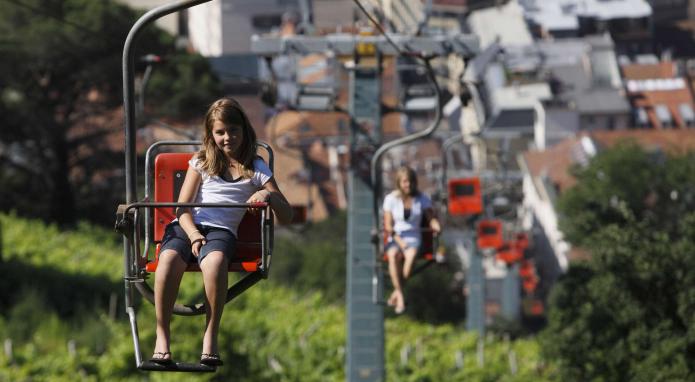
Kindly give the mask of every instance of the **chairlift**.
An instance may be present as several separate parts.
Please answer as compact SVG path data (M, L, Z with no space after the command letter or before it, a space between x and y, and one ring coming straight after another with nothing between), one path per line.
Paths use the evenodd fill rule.
M246 275L228 289L226 301L230 301L261 280L267 278L270 267L272 255L274 223L269 203L176 203L193 152L169 152L159 153L154 160L154 173L150 171L151 159L156 148L167 145L199 145L200 141L162 141L154 144L148 149L145 158L145 196L143 201L118 206L116 229L125 236L126 248L126 309L129 315L135 350L137 367L141 370L154 371L178 371L201 372L215 371L215 367L200 364L176 363L165 365L142 360L139 344L136 317L136 309L132 299L128 297L134 287L145 299L154 305L154 291L145 280L157 269L160 244L167 224L175 218L175 207L253 208L260 209L258 213L246 212L238 228L235 259L229 263L228 271L242 273ZM185 305L177 303L174 307L173 314L188 316L205 314L203 303ZM258 141L258 146L267 151L269 169L273 170L273 152L267 144ZM185 272L200 272L199 264L189 264ZM154 192L151 198L149 192L154 182ZM151 251L151 246L155 244L155 251Z
M514 240L508 242L504 242L502 246L498 248L497 253L497 259L504 262L508 265L513 264L524 259L524 252L528 247L529 244L527 235L523 232L516 234Z
M442 119L442 106L440 96L440 91L429 58L425 58L425 69L432 91L432 96L435 102L432 110L434 118L430 125L423 130L396 139L380 146L372 157L370 167L370 179L373 186L373 202L372 209L375 227L372 231L372 240L375 250L375 255L385 257L383 248L386 241L386 235L379 228L379 199L383 191L382 183L379 178L380 161L382 156L392 148L419 140L428 138L438 127ZM422 230L422 255L427 261L423 266L413 269L412 275L430 265L437 259L438 241L428 226ZM377 275L381 273L381 262L376 261L373 276L373 303L382 303L379 293L379 279ZM407 110L402 109L398 110L407 114ZM380 241L379 235L383 236Z
M535 267L531 261L527 260L523 260L519 269L519 273L521 277L522 281L522 287L527 294L531 294L535 291L539 281L536 272Z
M526 316L535 317L543 316L545 312L545 305L542 300L536 297L530 297L524 299L522 304L524 313Z
M515 241L517 248L519 248L522 252L526 250L529 246L529 241L528 234L525 232L520 232L516 234Z
M479 249L498 249L504 244L503 235L502 223L500 220L492 219L486 219L478 221L477 232L477 244Z
M509 265L510 265L522 259L523 257L523 251L518 248L515 242L506 242L498 248L496 258L501 261Z
M449 214L453 216L461 216L476 215L482 213L483 209L483 204L481 192L480 180L477 176L472 178L467 178L451 179L448 183L449 207Z

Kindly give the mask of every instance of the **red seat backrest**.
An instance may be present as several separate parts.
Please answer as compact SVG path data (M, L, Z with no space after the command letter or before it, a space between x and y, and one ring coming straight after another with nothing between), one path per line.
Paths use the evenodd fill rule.
M192 157L194 153L163 153L156 156L155 162L154 202L176 202L188 168L188 162ZM163 236L166 225L169 224L175 217L175 208L156 208L154 214L154 241L159 243Z
M480 179L476 177L472 178L451 179L448 183L448 203L449 214L453 216L468 215L476 215L481 213L483 209L483 205L481 193Z
M155 159L154 202L176 202L188 168L188 162L194 154L190 153L159 153ZM244 216L238 228L237 237L237 249L233 260L229 266L229 271L256 271L262 254L261 249L262 234L261 223L261 214L251 214L247 212ZM157 246L157 254L166 227L175 217L175 208L157 208L154 212L154 234L153 239ZM146 266L147 272L155 272L157 264L157 258ZM187 271L199 271L198 264L190 264Z
M477 233L477 246L482 249L488 248L495 249L500 248L503 244L503 240L502 221L491 219L483 220L478 222Z

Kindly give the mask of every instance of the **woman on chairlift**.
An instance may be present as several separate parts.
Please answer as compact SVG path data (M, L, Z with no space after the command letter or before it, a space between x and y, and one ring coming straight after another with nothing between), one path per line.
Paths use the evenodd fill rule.
M404 166L396 170L395 181L396 189L385 197L383 205L385 234L388 238L384 249L388 260L389 273L394 289L387 302L389 306L394 307L395 313L400 314L404 312L406 307L403 289L404 282L410 276L415 258L419 252L422 241L422 226L429 227L435 235L439 234L441 227L439 221L435 218L430 198L418 190L417 183L417 176L412 168Z

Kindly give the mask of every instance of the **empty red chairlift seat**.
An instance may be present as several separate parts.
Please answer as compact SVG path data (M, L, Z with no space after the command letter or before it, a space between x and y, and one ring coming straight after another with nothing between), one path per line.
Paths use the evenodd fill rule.
M480 214L483 210L480 182L479 178L470 178L452 179L448 182L449 208L449 215L456 216L475 215Z
M510 264L520 261L524 258L524 252L528 247L529 243L527 234L523 232L516 234L514 240L510 242L506 242L498 249L497 254L497 258L505 263Z
M477 244L480 249L497 249L503 246L504 242L503 239L502 222L499 220L482 220L478 223L477 232Z
M497 250L497 259L506 263L507 264L511 264L517 262L523 258L523 250L519 249L515 242L509 242L504 244Z

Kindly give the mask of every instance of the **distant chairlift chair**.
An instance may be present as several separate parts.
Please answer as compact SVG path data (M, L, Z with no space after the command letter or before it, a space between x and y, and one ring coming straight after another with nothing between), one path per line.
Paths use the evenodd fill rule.
M409 277L411 277L421 272L436 262L440 262L443 260L436 257L439 246L439 236L434 234L432 230L428 225L424 218L421 220L421 230L422 236L421 245L415 260L423 260L425 261L420 261L418 265L414 267ZM384 249L388 242L388 238L385 232L382 234L383 240L383 245ZM388 258L384 250L383 253L383 261L388 262Z

